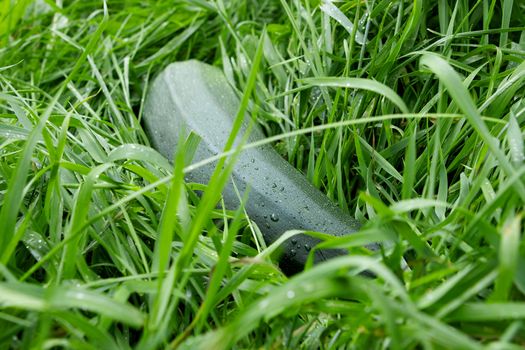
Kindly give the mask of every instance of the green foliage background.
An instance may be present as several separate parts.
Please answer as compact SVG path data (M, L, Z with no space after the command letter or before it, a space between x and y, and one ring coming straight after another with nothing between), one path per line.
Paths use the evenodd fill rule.
M0 348L125 348L200 348L517 349L525 345L525 246L522 241L525 192L524 138L525 120L525 4L522 0L398 1L231 0L121 1L2 0L0 8ZM209 185L185 183L184 146L172 166L151 148L141 126L142 108L149 82L170 62L192 58L221 67L239 94L249 97L246 107L285 158L349 214L364 224L359 234L325 243L349 249L349 255L321 264L289 279L281 273L270 254L278 244L267 247L240 208L217 209L216 204L233 159L225 157ZM373 253L364 247L371 242L382 242L382 249ZM374 273L375 279L359 274L366 269ZM283 239L298 233L290 230ZM201 198L193 191L205 190Z

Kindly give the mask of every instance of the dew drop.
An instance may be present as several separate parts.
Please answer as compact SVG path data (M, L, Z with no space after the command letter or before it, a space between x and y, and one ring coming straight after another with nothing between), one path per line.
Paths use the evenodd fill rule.
M293 290L289 290L287 293L287 297L290 299L293 299L295 296L295 292Z
M292 245L296 245L297 243L297 239L295 238L294 237L291 241Z
M310 251L311 249L310 245L306 244L305 243L304 247L306 251Z
M297 252L296 251L295 249L291 249L290 252L290 256L293 257L295 256Z
M270 217L272 221L276 222L279 221L279 217L276 215L278 214L272 213Z

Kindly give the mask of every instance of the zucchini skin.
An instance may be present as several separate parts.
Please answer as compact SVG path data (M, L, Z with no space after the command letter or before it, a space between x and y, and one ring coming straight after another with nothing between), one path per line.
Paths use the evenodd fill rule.
M239 100L223 73L219 69L195 60L172 63L155 79L146 99L143 119L146 131L154 148L171 161L181 130L187 134L192 131L200 136L201 140L193 159L194 162L208 158L221 152L231 131L233 121L239 106ZM295 229L322 232L337 236L349 234L359 229L360 223L342 211L321 192L308 182L305 177L285 160L269 145L241 151L231 177L241 195L248 187L250 192L245 208L251 219L257 223L267 243L272 243L285 231ZM299 235L285 242L279 264L285 273L292 274L302 270L312 247L319 243L319 240L306 235ZM187 174L188 181L207 184L216 164L212 163L197 169ZM227 209L233 209L239 206L239 201L231 181L223 189L223 196ZM343 254L347 254L345 250L328 249L316 251L314 261L319 262ZM248 138L248 143L264 138L262 131L255 125ZM239 142L247 127L247 115L237 141Z

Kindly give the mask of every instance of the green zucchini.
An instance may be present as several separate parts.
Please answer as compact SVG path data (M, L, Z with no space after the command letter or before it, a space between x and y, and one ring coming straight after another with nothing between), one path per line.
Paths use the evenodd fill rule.
M230 133L233 121L239 107L239 101L234 91L221 71L213 66L192 60L170 64L154 81L146 99L144 113L145 128L153 146L168 159L172 159L181 130L187 132L192 131L200 136L201 140L194 157L195 162L208 158L221 152ZM358 222L344 213L322 193L308 182L304 176L287 162L269 145L246 150L241 153L235 166L232 176L235 185L241 193L249 187L249 198L245 206L247 213L261 230L267 243L272 243L285 231L295 229L322 232L337 236L349 234L359 229ZM289 240L285 243L280 261L281 268L288 273L293 273L302 269L311 248L320 241L307 235L300 235ZM186 174L189 181L206 184L216 164L210 164ZM231 182L223 189L223 196L226 206L230 209L235 209L239 204L238 197ZM314 257L317 262L345 253L345 250L317 250ZM251 132L247 142L257 141L265 136L256 126ZM246 121L240 134L246 130Z

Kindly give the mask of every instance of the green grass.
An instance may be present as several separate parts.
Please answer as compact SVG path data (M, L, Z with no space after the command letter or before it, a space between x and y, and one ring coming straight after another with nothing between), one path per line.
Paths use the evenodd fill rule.
M518 349L525 346L525 244L522 240L525 193L525 2L520 0L402 1L231 0L125 1L2 1L0 8L0 349L252 348L361 349ZM255 119L277 151L349 214L364 224L359 234L323 242L324 247L345 247L350 253L289 278L282 274L272 253L298 231L290 231L269 247L260 238L260 231L241 208L221 208L220 194L239 150L228 148L214 159L220 163L209 184L186 183L184 173L202 165L190 163L196 139L183 140L172 162L152 150L141 126L142 110L149 83L169 62L195 58L222 68L243 101L239 116L246 110ZM364 248L373 241L383 244L378 252ZM374 279L360 273L365 270L374 273Z

